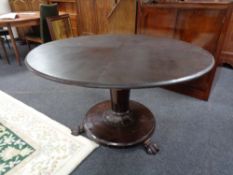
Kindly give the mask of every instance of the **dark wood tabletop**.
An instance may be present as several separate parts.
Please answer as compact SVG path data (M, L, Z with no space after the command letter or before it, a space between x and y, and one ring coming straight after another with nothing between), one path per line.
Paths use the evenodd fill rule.
M123 89L134 88L146 88L173 84L190 80L201 76L208 72L214 65L214 59L212 55L203 49L195 46L188 43L172 39L146 36L140 35L101 35L97 36L90 36L80 37L64 40L56 41L41 45L30 52L26 58L26 65L34 72L39 75L48 79L63 83L89 87L104 88L119 88Z

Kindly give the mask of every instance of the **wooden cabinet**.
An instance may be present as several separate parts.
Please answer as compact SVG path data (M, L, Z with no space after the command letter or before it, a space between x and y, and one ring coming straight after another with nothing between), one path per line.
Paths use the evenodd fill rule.
M136 15L136 0L77 0L78 4L78 17L79 29L80 35L91 35L95 34L114 33L135 33Z
M70 16L71 21L72 29L74 35L78 35L78 13L77 0L49 0L50 3L57 3L58 5L59 12L66 13L68 13Z
M9 0L10 6L11 6L11 10L14 12L31 11L38 11L39 9L39 5L42 3L48 3L48 1L46 0ZM21 28L17 28L18 34L20 39L24 39L25 34L29 32L30 28L26 27L19 27Z
M231 65L233 68L233 15L232 13L229 25L227 30L225 39L222 51L220 58L220 64L224 64L225 63Z
M139 1L138 8L138 15L137 34L145 34L154 36L158 36L171 37L177 39L183 40L202 47L212 53L215 57L217 65L225 36L226 30L229 23L229 15L231 12L231 5L230 1L220 1L197 1L191 1L163 3L152 4L150 3L142 3L142 1ZM199 79L180 85L169 87L168 88L185 94L193 96L198 98L207 100L210 92L212 83L216 69L216 65L211 72Z

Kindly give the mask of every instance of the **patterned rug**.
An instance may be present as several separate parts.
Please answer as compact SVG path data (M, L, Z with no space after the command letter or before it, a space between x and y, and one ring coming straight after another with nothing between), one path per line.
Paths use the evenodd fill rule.
M43 114L28 106L8 95L0 91L0 175L68 175L99 145L81 136L75 137L70 134L70 129L49 118Z

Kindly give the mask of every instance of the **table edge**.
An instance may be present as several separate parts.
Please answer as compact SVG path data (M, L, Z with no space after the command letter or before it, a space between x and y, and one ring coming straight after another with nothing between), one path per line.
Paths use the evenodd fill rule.
M214 58L212 58L212 63L207 67L201 71L198 72L192 75L190 75L180 78L172 80L168 80L162 81L155 83L146 83L142 85L140 84L129 84L125 85L119 84L113 84L111 85L107 84L83 82L84 81L75 81L63 79L61 78L53 77L38 71L30 66L27 61L27 57L24 62L26 66L30 71L39 76L46 79L63 84L80 86L81 87L93 88L110 89L139 89L150 88L159 87L177 84L187 82L199 78L212 70L216 65Z

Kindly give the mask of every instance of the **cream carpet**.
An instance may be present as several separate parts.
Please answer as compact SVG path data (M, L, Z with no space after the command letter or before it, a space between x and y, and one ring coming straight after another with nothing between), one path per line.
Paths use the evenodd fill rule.
M70 129L53 120L41 113L17 100L1 91L0 92L0 175L65 175L69 174L99 145L81 136L75 137L70 134Z

